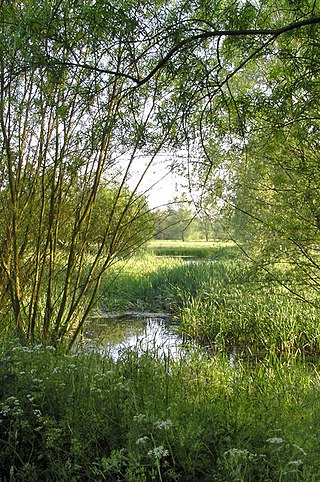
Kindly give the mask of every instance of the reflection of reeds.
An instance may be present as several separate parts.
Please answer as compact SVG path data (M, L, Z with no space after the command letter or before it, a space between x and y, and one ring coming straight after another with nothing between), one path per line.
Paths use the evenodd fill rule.
M151 353L156 356L163 356L170 353L176 358L179 353L179 346L182 340L169 323L165 323L162 318L145 318L141 317L141 319L128 319L119 321L113 320L103 323L99 323L97 319L89 324L90 330L90 349L95 349L102 353L106 351L111 354L114 358L118 358L121 351L128 349L135 350L139 355L145 353Z

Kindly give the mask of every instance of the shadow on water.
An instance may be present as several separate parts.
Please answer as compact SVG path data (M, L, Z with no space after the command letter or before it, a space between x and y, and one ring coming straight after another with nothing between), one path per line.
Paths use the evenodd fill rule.
M182 337L178 334L176 326L163 318L153 317L145 318L125 319L95 319L87 323L83 338L83 343L84 347L90 350L98 351L102 354L106 353L112 356L116 360L122 352L129 349L137 351L139 354L150 353L178 358L182 349Z

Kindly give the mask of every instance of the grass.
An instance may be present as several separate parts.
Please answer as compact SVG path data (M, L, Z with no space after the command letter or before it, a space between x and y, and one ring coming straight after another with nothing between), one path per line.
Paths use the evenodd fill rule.
M213 241L200 241L196 242L190 241L180 242L182 241L158 240L152 240L147 247L147 251L157 256L191 257L197 259L220 259L233 258L239 256L239 250L233 242L224 242L212 240Z
M267 352L280 353L286 352L313 355L320 353L320 342L319 309L298 299L275 284L270 276L254 268L241 257L237 259L215 260L211 262L196 262L186 263L177 258L158 258L150 254L132 260L126 264L116 280L103 293L103 304L108 309L127 309L161 311L168 311L180 323L181 331L186 339L196 340L202 344L221 351L234 348L248 355Z
M147 253L124 264L122 272L114 271L101 289L101 302L106 309L167 310L178 320L186 339L194 339L215 349L214 355L200 349L178 359L154 353L140 355L134 350L124 351L117 360L79 349L68 355L49 346L23 347L13 340L2 339L0 345L0 479L4 481L60 481L195 482L320 481L320 466L318 452L320 437L320 401L319 397L320 367L316 356L319 352L318 310L314 307L300 302L275 285L269 277L253 268L241 258L228 257L207 262L186 263L177 258L159 258Z
M83 352L64 355L49 347L35 346L31 350L12 343L2 348L0 421L0 468L2 480L51 481L89 480L144 481L232 481L319 480L320 470L318 447L320 432L319 400L317 386L319 382L319 366L303 366L292 357L281 359L269 357L250 367L246 365L231 366L227 357L221 356L214 358L195 354L187 360L175 360L169 357L163 362L155 355L138 356L134 351L125 352L116 362L107 356L103 357Z

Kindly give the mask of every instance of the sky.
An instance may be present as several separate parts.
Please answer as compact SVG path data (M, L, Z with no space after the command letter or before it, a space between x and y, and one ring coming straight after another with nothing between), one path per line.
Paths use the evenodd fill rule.
M172 199L183 192L183 184L185 184L185 179L177 174L170 171L168 159L161 155L159 155L147 172L138 188L138 192L146 195L150 208L154 209L158 207L163 207L170 202L174 200ZM141 174L147 162L147 158L141 158L138 163L136 162L132 171L131 176L127 183L130 189L134 189L141 176Z

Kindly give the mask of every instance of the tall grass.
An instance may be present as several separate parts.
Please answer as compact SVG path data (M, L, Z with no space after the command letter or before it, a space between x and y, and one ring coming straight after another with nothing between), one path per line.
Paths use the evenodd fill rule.
M190 262L186 263L180 260L167 258L161 259L150 255L130 261L114 283L105 293L104 302L110 310L114 307L142 309L167 310L180 323L181 331L186 339L192 339L219 350L235 348L248 354L270 351L277 353L287 352L305 354L315 354L320 352L320 340L319 309L315 306L301 301L274 283L273 279L259 271L243 259Z
M156 240L149 243L146 249L146 251L158 256L162 256L187 257L199 259L219 259L234 258L239 256L239 250L235 244L231 242L212 241L204 242L206 241L193 242L187 241L183 242L179 241L162 241Z
M35 346L32 350L11 343L2 349L0 374L2 391L0 405L0 473L3 481L79 481L152 481L233 481L320 480L320 467L318 453L318 442L320 435L320 404L317 387L319 383L319 365L301 366L292 356L281 359L269 357L250 367L239 362L232 366L226 356L211 358L199 353L178 361L168 357L162 362L156 354L139 356L133 351L125 352L116 362L110 358L81 352L66 356L50 347Z
M214 354L209 350L193 350L178 358L150 352L140 355L136 350L126 350L115 360L110 356L78 350L68 354L48 346L23 347L15 341L2 339L0 345L0 479L4 481L54 481L195 482L320 481L319 443L320 437L320 366L315 356L311 358L305 355L319 354L318 310L314 307L297 301L275 285L269 277L254 269L242 259L216 260L211 262L185 263L178 259L162 259L147 255L129 261L120 273L114 271L111 284L106 283L101 293L104 307L108 309L165 309L178 319L184 336L215 348Z

